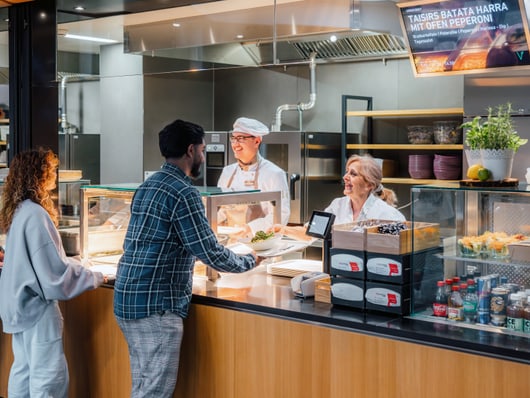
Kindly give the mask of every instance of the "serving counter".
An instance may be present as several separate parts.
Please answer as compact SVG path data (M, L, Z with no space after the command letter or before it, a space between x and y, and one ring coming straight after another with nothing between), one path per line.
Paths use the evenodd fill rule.
M174 397L353 397L420 397L475 396L479 390L481 397L525 396L530 388L529 370L530 350L528 339L499 333L462 328L456 324L448 326L412 319L346 309L308 299L296 299L291 291L288 278L269 275L264 265L244 274L223 274L215 283L199 276L194 279L192 306L185 327L178 384ZM112 302L113 286L104 286L62 304L65 323L64 340L70 371L70 397L129 397L130 378L126 343L113 316ZM2 354L0 396L5 396L10 358L10 337L3 334L0 344Z
M499 397L526 396L530 390L530 339L526 336L506 332L506 328L473 327L457 321L433 322L424 317L403 317L395 314L364 311L295 297L290 288L290 279L267 273L267 259L261 266L243 274L222 274L216 281L200 275L194 277L192 304L186 321L177 388L174 397L333 397L431 397L464 396ZM129 361L126 343L114 318L112 305L113 289L109 284L61 304L65 321L64 342L70 370L70 396L78 398L89 397L128 397L130 389ZM0 341L0 397L6 394L8 369L12 360L9 336L2 335Z

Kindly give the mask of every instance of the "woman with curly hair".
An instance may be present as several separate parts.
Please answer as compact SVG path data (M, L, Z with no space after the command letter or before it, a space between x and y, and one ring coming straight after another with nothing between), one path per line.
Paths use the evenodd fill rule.
M8 397L49 397L60 398L68 396L68 372L62 339L63 320L57 301L70 299L88 290L95 289L106 281L100 272L92 272L77 260L66 256L57 227L58 215L50 194L56 186L58 158L51 150L38 149L19 153L13 158L4 186L0 211L0 229L7 234L3 269L0 278L0 314L4 332L12 334L12 345L14 361L10 371L8 386Z

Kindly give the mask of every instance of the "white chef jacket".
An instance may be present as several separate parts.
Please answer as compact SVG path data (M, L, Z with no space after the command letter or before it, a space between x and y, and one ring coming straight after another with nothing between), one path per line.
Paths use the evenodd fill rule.
M250 166L247 171L242 170L238 163L235 163L225 166L218 181L218 187L238 191L257 189L263 192L281 191L281 224L286 225L288 222L290 214L290 198L286 172L276 165L260 156L258 156L258 162ZM260 230L266 230L274 224L272 204L267 203L267 206L262 206L265 217L252 220L247 223L253 234Z
M405 218L401 212L381 199L372 194L366 200L357 219L353 220L353 211L350 202L350 198L346 196L334 199L325 210L325 211L335 215L335 219L334 224L343 224L373 219L396 221L405 221Z

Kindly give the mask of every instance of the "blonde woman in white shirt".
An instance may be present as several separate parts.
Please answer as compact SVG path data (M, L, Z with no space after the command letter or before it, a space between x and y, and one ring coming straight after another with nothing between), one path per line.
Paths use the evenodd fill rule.
M347 160L345 173L343 177L344 185L344 196L333 200L324 210L335 215L334 224L344 224L373 219L397 221L405 221L403 214L396 208L397 200L395 193L391 190L383 187L382 182L382 171L380 166L370 155L353 155ZM274 229L294 238L301 239L310 239L305 234L305 227L285 227L275 226Z

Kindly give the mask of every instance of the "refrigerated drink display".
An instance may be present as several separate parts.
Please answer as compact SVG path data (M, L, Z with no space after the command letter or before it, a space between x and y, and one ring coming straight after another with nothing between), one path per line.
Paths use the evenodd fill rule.
M464 329L485 330L492 333L520 336L525 332L530 337L530 306L527 299L514 299L523 292L527 295L530 288L530 188L525 184L510 186L489 185L468 187L460 181L437 186L431 185L418 185L411 188L411 222L416 223L430 222L440 224L440 251L436 257L440 261L434 264L441 277L422 282L428 283L432 296L431 304L427 310L418 296L413 295L411 317L430 322L452 324L459 319L458 327ZM452 289L447 318L434 315L434 295L439 280L449 281ZM465 255L459 245L460 240L471 237L485 237L483 247L472 257ZM506 248L504 257L493 255L487 248L487 243L495 239L503 242ZM412 272L422 268L421 258L413 252L411 257ZM425 214L425 197L440 197L439 202L429 201L429 206L434 207L431 212ZM455 285L459 287L463 308L453 303ZM462 292L462 282L466 282L468 292ZM446 290L450 285L446 282Z

